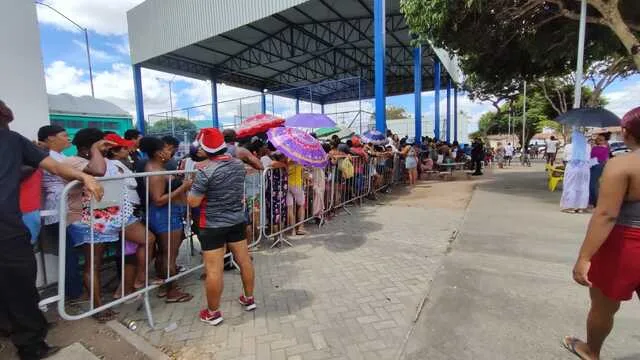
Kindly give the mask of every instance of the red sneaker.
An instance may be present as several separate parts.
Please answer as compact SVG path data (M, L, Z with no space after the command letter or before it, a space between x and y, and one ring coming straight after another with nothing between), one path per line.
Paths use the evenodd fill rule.
M203 309L200 313L199 315L200 321L207 323L207 324L216 326L223 322L222 312L218 311L212 312L211 311L207 309Z
M239 302L244 306L246 311L252 311L256 309L257 305L255 304L255 300L253 296L251 297L247 297L243 295L239 297Z

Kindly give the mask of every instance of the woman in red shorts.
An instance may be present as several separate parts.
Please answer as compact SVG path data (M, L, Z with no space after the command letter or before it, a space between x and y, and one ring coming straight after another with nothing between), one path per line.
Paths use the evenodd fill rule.
M565 337L564 344L567 349L582 359L589 360L599 360L603 343L613 327L614 317L620 306L620 302L631 300L634 293L640 293L640 107L632 110L623 117L622 130L625 142L632 152L624 156L620 156L608 161L601 179L599 201L589 224L588 230L573 271L574 280L580 284L590 288L591 306L587 321L587 338L585 342L573 337Z

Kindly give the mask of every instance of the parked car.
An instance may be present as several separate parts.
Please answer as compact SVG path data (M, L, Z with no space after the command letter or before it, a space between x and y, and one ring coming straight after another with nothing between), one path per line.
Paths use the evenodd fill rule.
M621 154L627 153L631 151L625 144L624 142L612 142L609 144L610 152L610 157L614 157Z

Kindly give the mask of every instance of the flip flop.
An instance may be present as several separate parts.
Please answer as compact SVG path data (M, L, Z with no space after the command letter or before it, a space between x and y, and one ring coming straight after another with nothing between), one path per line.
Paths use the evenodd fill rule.
M167 297L167 300L166 298L165 303L185 303L190 301L193 299L193 295L186 293L179 293L181 294L177 297L172 299L172 298Z
M579 358L583 360L588 360L585 358L577 352L576 348L576 344L582 341L576 338L567 336L563 340L563 347L568 351L575 355Z

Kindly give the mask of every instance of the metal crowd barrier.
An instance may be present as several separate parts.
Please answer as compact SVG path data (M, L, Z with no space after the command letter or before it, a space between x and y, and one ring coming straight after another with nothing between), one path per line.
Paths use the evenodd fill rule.
M350 157L354 170L353 176L343 176L339 163L329 165L324 169L304 168L302 189L289 189L286 169L270 168L249 175L246 179L244 208L247 215L247 228L249 248L256 248L264 238L275 240L271 247L281 244L293 245L283 236L287 231L296 231L297 227L317 218L321 225L329 213L394 184L395 170L386 159L376 158L366 161L359 157ZM148 292L158 287L179 279L203 268L203 263L193 265L194 247L193 243L197 224L192 228L191 209L185 203L186 211L182 239L169 239L169 250L173 241L190 241L190 263L186 270L171 274L171 252L167 250L166 268L155 276L167 275L161 284L150 281L150 242L149 213L148 209L139 220L144 226L144 239L145 253L144 286L125 295L125 229L129 224L124 219L119 219L119 261L121 269L119 298L105 303L94 293L96 264L94 257L96 238L94 215L83 221L88 226L90 253L85 262L89 262L89 295L89 307L86 311L70 313L67 308L68 302L65 296L67 250L67 220L70 191L81 191L79 181L73 181L66 185L60 197L59 250L57 295L41 300L40 305L43 309L49 304L57 303L58 312L64 320L78 320L98 313L142 296L147 318L151 327L155 326ZM93 215L95 209L114 207L124 210L126 203L126 179L142 179L145 189L141 201L147 210L151 202L149 191L150 176L190 176L198 170L187 171L181 170L126 175L100 178L105 190L105 197L99 204L92 200L88 202L88 213ZM172 211L177 205L170 197L167 205L167 217L171 216ZM169 194L173 191L172 182L168 181Z

